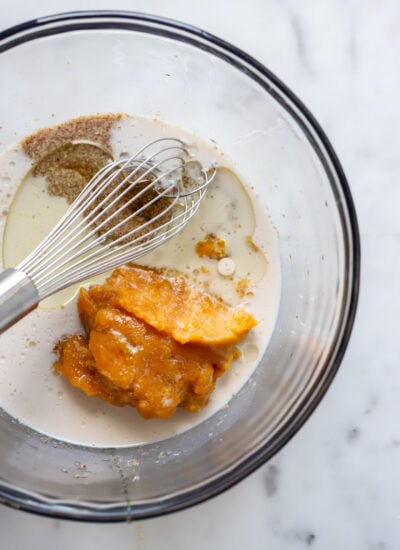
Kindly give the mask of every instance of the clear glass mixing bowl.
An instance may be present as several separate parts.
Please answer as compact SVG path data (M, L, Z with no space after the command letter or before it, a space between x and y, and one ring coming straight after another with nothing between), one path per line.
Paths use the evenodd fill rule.
M196 504L230 487L269 459L296 433L321 400L339 367L351 332L357 301L360 259L357 223L350 192L340 165L324 133L309 112L281 82L256 60L229 44L201 30L176 22L142 14L122 12L79 12L43 18L0 32L0 151L41 127L77 116L99 112L126 112L163 118L206 138L213 138L253 186L268 210L278 234L282 275L282 292L278 319L269 345L252 378L226 409L184 434L155 444L115 449L77 446L43 436L21 424L3 411L0 417L0 501L28 510L59 517L108 521L150 517ZM79 464L85 464L86 475L75 475Z

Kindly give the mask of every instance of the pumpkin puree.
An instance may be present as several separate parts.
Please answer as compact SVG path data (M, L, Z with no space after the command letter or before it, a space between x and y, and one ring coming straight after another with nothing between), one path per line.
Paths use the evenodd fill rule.
M130 405L136 407L140 415L146 418L167 418L174 414L178 406L192 412L198 412L206 405L217 380L240 354L235 345L256 325L255 319L242 308L231 308L218 299L188 285L183 275L168 277L157 270L135 266L117 268L104 284L81 289L77 307L87 336L77 335L62 339L55 348L59 356L53 367L61 373L74 385L90 396L96 396L116 406Z

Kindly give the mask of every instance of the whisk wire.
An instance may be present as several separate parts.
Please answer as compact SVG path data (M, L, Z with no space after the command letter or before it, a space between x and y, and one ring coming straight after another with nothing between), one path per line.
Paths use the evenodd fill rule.
M87 214L80 209L81 220L69 233L59 240L57 248L37 262L36 269L32 271L32 276L46 264L47 272L48 276L60 268L91 250L96 249L98 245L105 242L110 235L132 220L158 201L160 197L167 195L173 184L159 192L150 200L104 232L101 230L119 215L158 183L162 176L158 176L143 189L122 204L120 208L113 212L101 223L96 223L117 203L112 200L101 212L94 216L92 211ZM176 204L179 198L179 188L174 199L161 212L131 231L113 240L113 245L116 245L149 226L167 214ZM75 240L82 237L84 234L87 244L83 247L80 240L74 244ZM128 191L137 184L142 182L141 176L134 181L132 186ZM39 275L35 280L39 285L42 279ZM125 184L131 178L127 177L123 180ZM172 169L164 174L168 176ZM66 257L67 261L59 263ZM92 227L90 231L86 231L88 227Z
M62 277L57 277L57 273L53 278L49 278L46 292L49 294L53 293L55 287L58 290L69 286L71 277L79 281L89 278L98 274L98 270L100 265L103 272L111 270L115 265L115 257L109 258L112 251L108 251L99 258L94 258L86 264L80 263L79 270L77 263L72 270L67 272ZM162 236L157 236L150 241L146 242L145 253L149 253L161 244L176 234L185 224L191 216L186 212L179 227L175 227L169 230L166 230ZM131 252L128 249L125 253L119 253L118 258L118 266L133 260ZM141 257L140 249L138 249L137 257Z
M57 236L59 231L65 232L66 228L71 226L80 215L80 211L78 207L84 208L91 204L93 189L97 187L97 192L100 193L115 180L126 167L136 159L137 159L142 152L158 143L165 141L179 142L179 146L169 146L160 151L164 152L173 148L181 151L186 154L187 152L182 141L176 138L161 138L144 146L134 155L127 159L120 160L109 163L99 170L89 183L83 189L75 200L74 206L74 210L69 209L61 218L54 227L50 234L19 264L26 267L30 259L37 259L37 253L46 248L48 242ZM142 163L148 163L156 156L161 153L157 151L145 159ZM108 173L113 173L108 181L105 177ZM137 171L129 176L134 176ZM103 184L99 185L102 180ZM118 166L118 170L114 169Z
M137 158L139 153L146 149L149 146L144 147L136 154L126 160L118 161L105 165L85 187L75 200L73 209L69 209L59 221L50 233L38 246L38 247L19 264L18 268L22 270L29 269L32 261L37 264L38 255L41 251L46 249L49 242L57 238L60 232L65 233L67 229L73 226L74 222L81 217L82 213L91 203L93 199L93 190L96 189L98 196L111 185L118 176ZM135 176L140 168L140 163L137 168L127 176L124 179L117 188L112 189L111 195L115 194L127 181ZM159 167L161 163L170 160L176 159L183 160L178 157L172 157L168 159L164 159L154 166L150 165L143 177ZM141 164L145 163L148 164L159 153L155 152L144 160ZM84 222L82 219L82 223L76 225L73 234L65 235L65 239L70 239ZM164 153L172 149L178 149L186 153L186 148L176 147L168 147L163 149ZM100 204L95 206L93 210L97 211L107 199L107 196ZM111 173L110 179L104 177ZM151 144L164 141L161 139ZM165 138L169 140L172 138Z
M137 257L132 257L132 253L129 249L128 245L124 245L125 251L120 250L117 259L113 254L113 250L107 249L103 249L101 256L95 256L88 262L86 257L68 268L61 277L56 273L47 279L47 286L46 290L50 295L53 291L53 283L58 290L69 286L70 277L81 281L97 274L100 265L103 272L106 272L115 267L115 260L118 259L118 266L131 261L142 255L140 247L137 248ZM164 230L162 236L158 233L151 239L147 239L145 244L144 253L148 253L173 236L184 226L198 208L200 202L196 202L194 206L190 207L190 210L186 210L180 215L182 219L179 224L168 229L163 226L159 228ZM137 241L143 240L143 237L135 240L134 242L137 246ZM166 222L165 226L169 225Z
M189 153L183 141L173 138L161 138L141 148L134 156L108 163L94 176L46 238L16 267L31 278L37 289L41 299L70 285L84 280L136 259L154 249L180 231L196 212L216 172L201 170L201 175L192 187L183 185L184 172L188 162ZM166 146L156 148L161 143Z

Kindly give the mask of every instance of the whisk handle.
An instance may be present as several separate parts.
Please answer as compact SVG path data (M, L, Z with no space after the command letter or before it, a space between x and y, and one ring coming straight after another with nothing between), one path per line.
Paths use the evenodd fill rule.
M0 334L36 307L39 301L39 297L38 292L34 284L29 277L22 272L14 268L9 268L0 274Z

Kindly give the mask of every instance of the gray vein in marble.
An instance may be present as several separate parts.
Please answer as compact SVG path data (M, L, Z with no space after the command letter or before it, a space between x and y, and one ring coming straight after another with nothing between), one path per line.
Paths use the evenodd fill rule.
M299 60L303 67L309 75L313 75L313 70L309 58L308 51L306 45L303 26L299 17L293 14L290 18L291 25L294 33Z
M371 414L377 406L378 402L378 398L375 396L373 396L370 400L365 409L364 413L367 415Z
M312 546L316 543L317 539L316 534L311 531L302 531L300 532L295 532L289 537L306 544L304 545L310 547Z
M314 533L308 533L305 538L305 541L308 546L311 546L314 542L316 539L316 537Z
M356 29L354 23L353 21L350 27L349 42L349 57L351 64L351 68L354 72L357 69L358 61L357 43L356 34Z
M352 428L348 430L346 438L349 443L352 443L359 439L360 435L360 429L357 427L352 427Z
M265 477L265 484L266 488L267 496L270 497L274 496L277 491L278 487L278 481L280 474L279 468L273 465L269 465L267 469Z

